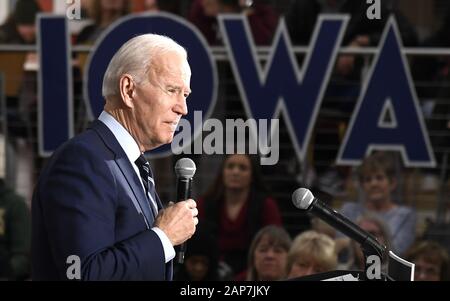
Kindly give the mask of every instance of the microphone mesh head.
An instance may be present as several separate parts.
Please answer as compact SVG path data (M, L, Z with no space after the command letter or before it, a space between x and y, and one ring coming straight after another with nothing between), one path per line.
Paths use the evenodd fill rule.
M196 171L196 166L194 162L191 159L187 158L182 158L177 161L175 165L175 173L178 178L188 178L188 179L193 177Z
M314 197L310 190L309 190L305 188L298 188L293 192L292 197L292 201L295 207L296 207L303 210L308 210L314 199Z

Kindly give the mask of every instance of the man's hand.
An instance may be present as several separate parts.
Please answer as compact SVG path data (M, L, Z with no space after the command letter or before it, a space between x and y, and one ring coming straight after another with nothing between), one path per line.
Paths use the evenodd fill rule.
M197 217L198 213L196 202L190 198L189 200L176 203L176 204L171 203L168 207L160 211L155 222L154 226L160 228L167 236L173 245L174 246L181 244L191 237L195 232L196 226L199 222Z

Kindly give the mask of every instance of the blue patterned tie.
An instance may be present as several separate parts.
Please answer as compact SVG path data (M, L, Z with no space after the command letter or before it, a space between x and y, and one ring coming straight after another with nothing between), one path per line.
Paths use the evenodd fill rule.
M154 219L157 216L155 188L154 184L153 175L149 164L145 157L142 155L134 162L137 166L144 185L145 191L147 198L147 200L152 211ZM150 194L150 198L149 200L149 196Z

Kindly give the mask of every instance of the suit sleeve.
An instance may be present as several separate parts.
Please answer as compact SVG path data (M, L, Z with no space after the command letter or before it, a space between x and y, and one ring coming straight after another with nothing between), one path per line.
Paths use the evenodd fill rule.
M117 243L115 237L115 217L118 200L118 190L114 176L103 158L98 155L98 150L79 143L66 148L61 152L49 170L46 180L40 184L40 196L43 216L48 235L52 256L56 262L61 279L67 279L66 272L68 267L67 258L72 255L80 256L81 264L81 280L134 280L138 279L155 280L164 280L165 262L162 244L157 235L154 231L144 231Z

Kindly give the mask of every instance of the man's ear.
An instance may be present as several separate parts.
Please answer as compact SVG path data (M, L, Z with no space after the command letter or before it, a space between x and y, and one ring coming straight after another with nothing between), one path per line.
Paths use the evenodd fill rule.
M134 104L133 103L135 92L136 86L131 75L127 74L123 74L120 78L119 85L120 94L124 105L129 108L132 108Z

